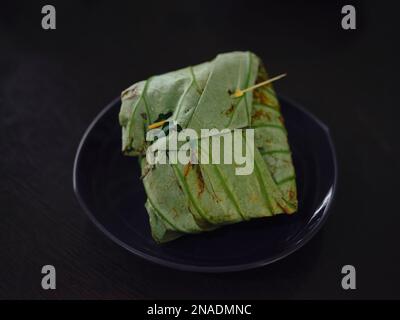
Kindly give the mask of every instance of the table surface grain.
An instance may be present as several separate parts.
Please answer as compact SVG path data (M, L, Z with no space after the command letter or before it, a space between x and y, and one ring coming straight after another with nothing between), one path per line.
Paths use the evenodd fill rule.
M392 2L356 2L358 29L351 32L340 28L342 1L254 1L172 2L166 1L123 2L87 1L52 1L57 11L57 29L49 32L41 29L43 1L1 1L0 13L0 298L37 299L240 298L271 299L321 298L325 299L400 298L400 236L400 213L398 207L399 148L396 138L398 114L398 46L399 30L397 13ZM143 261L109 240L92 225L75 199L72 187L72 170L75 153L82 134L99 111L129 85L144 78L210 59L218 53L233 50L252 50L263 58L271 75L288 72L288 77L276 84L277 91L301 103L331 128L338 155L339 175L337 194L330 217L320 232L302 249L283 260L261 269L229 274L199 274L172 270ZM357 272L357 290L345 291L341 288L341 267L347 264L355 265ZM41 267L47 264L55 265L57 273L57 290L44 291L41 287Z

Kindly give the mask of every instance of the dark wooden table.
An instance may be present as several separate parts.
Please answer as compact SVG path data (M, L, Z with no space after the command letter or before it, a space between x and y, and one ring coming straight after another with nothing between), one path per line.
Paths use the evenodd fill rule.
M358 29L347 32L340 27L342 2L326 1L244 1L182 2L176 5L169 1L118 2L88 1L52 1L57 10L57 30L45 31L41 29L41 8L46 2L3 1L0 5L0 298L54 298L58 299L151 298L400 298L400 239L399 184L398 103L399 52L397 47L399 35L398 12L391 2L356 2ZM227 274L199 274L175 271L143 261L109 240L92 225L77 203L72 190L72 169L75 152L83 132L99 111L129 85L146 77L210 59L218 53L233 50L252 50L263 58L271 74L286 72L290 75L275 86L279 92L298 101L331 127L337 149L340 174L336 200L327 223L314 239L298 252L275 264L256 270ZM341 267L346 264L355 265L357 272L357 290L345 291L341 288ZM57 289L49 292L41 289L41 266L53 264L57 271Z

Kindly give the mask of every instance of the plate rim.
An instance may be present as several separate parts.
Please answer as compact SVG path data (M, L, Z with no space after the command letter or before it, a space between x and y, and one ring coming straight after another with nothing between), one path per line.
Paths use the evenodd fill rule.
M327 194L330 193L330 197L323 211L323 216L309 232L299 241L282 252L271 257L248 263L232 265L214 266L204 266L174 262L148 254L136 249L119 239L97 220L95 216L86 204L80 193L77 181L77 172L78 164L82 149L89 134L100 119L114 106L120 101L120 96L114 99L99 112L86 129L80 141L74 158L72 178L72 183L75 196L86 215L97 228L115 243L137 256L150 262L177 270L195 272L214 273L237 272L262 267L283 259L301 248L312 239L321 228L326 221L331 212L331 206L334 201L336 193L338 176L338 169L337 156L332 137L328 126L298 103L285 96L278 95L279 100L291 105L307 115L319 126L324 130L329 143L329 147L332 152L333 170L334 168L333 182L331 187Z

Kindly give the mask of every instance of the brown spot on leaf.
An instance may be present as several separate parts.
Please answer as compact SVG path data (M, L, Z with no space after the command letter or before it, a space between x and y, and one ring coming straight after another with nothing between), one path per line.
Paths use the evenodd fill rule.
M294 191L293 190L289 190L288 194L289 198L290 201L296 200L295 199L296 196Z
M198 192L198 196L202 194L200 193L203 193L205 185L203 176L200 169L200 166L196 166L197 180Z
M271 120L270 115L266 112L264 110L258 109L260 110L256 110L253 114L252 118L254 119L252 120L259 120L263 118L265 118L269 120Z
M277 203L277 205L282 211L280 212L286 213L290 213L290 210L286 207L282 206L281 204Z
M249 196L249 201L253 202L255 203L259 201L259 199L257 195L255 194L257 193L251 193Z
M189 173L192 166L192 165L189 161L189 163L185 165L184 170L184 176L186 177Z
M259 88L253 91L253 99L255 102L267 105L272 106L274 101L273 102L265 91L264 87L261 87L263 88ZM268 84L266 87L270 87Z
M261 102L260 97L259 89L258 91L257 89L253 91L253 97L254 101L259 103Z
M177 219L178 215L178 212L175 207L172 207L173 214L172 215L173 219Z
M269 105L271 105L271 102L268 96L268 95L263 92L261 92L260 95L260 99L262 104Z
M226 115L228 115L232 113L234 109L234 105L232 103L231 106L223 113Z
M136 86L132 88L129 88L123 92L122 91L121 98L123 100L129 100L135 98L137 95L137 88Z

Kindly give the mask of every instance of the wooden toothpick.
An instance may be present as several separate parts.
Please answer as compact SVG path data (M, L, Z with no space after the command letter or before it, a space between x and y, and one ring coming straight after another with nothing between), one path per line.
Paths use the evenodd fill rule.
M285 73L280 75L279 75L262 82L259 83L249 87L245 89L237 89L231 96L235 98L243 96L244 93L255 89L273 82L282 78L286 76L287 74Z
M163 121L156 122L148 126L148 129L153 129L157 128L161 126L166 122L168 121L166 120L161 120Z

